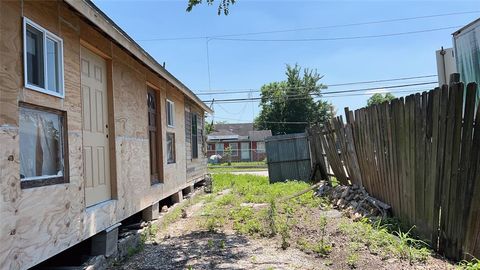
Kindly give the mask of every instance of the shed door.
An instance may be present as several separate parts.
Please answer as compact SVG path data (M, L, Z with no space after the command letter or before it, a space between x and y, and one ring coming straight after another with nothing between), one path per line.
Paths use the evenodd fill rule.
M108 123L107 87L106 76L106 63L104 59L87 49L82 47L81 50L81 84L83 127L83 159L86 207L111 199L110 175L109 152Z

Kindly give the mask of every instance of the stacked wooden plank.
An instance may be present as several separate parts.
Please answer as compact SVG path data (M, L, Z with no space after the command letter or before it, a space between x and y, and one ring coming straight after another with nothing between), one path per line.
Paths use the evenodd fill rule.
M339 116L321 128L317 127L310 139L310 144L321 145L333 172L340 183L361 185L373 196L391 205L393 214L411 226L415 226L417 233L441 253L452 259L466 258L469 254L480 257L480 108L475 102L477 91L477 84L471 83L465 88L462 82L430 91L396 99L391 102L359 109L353 112L345 108L347 123Z

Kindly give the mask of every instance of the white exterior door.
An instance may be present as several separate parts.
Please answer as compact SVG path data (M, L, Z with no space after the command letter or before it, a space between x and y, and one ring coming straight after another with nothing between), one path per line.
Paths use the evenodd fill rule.
M109 158L108 117L107 89L106 74L106 61L86 48L81 47L81 85L83 130L83 161L85 188L85 201L87 207L111 199L110 169Z
M250 160L250 143L248 142L242 142L241 145L241 159L244 160Z

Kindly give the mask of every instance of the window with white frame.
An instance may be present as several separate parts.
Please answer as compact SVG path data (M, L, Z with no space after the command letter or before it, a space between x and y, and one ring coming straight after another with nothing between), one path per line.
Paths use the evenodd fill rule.
M65 119L64 113L59 111L21 103L19 113L20 167L20 176L22 188L69 182L65 177L66 157L66 143L64 139L66 134L64 129Z
M207 150L209 151L213 151L214 149L214 145L212 144L207 144Z
M59 97L64 97L63 58L63 43L62 39L26 18L24 18L24 79L25 87L34 90Z
M166 105L167 113L166 112L167 120L167 126L172 127L174 126L174 112L175 114L174 106L174 102L171 101L167 99L166 101Z
M217 154L222 156L224 152L224 143L216 143L215 149L216 153Z
M237 155L238 157L238 143L234 142L236 143L229 143L230 148L231 150L232 156L236 157Z
M261 141L257 142L257 153L265 153L265 142L259 142Z

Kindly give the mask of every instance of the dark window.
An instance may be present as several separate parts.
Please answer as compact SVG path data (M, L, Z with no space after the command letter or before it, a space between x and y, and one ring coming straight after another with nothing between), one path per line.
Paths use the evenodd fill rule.
M167 162L168 164L175 163L175 134L173 133L168 132L167 135Z
M161 153L162 153L160 136L159 123L160 118L158 112L157 94L153 89L149 89L147 93L148 115L149 140L150 154L150 162L151 180L151 184L155 184L161 182L162 174L161 176L162 161L161 163L162 158Z
M64 128L65 119L64 112L49 109L21 103L20 106L19 129L20 149L20 170L21 188L35 187L68 182L66 174L68 166L66 152L65 127Z
M45 87L44 82L44 57L43 48L44 50L43 42L44 36L42 32L30 25L26 25L26 49L27 79L27 83L43 88Z
M198 128L197 121L198 117L197 114L193 113L191 115L191 134L192 138L191 143L192 154L192 158L198 158Z

